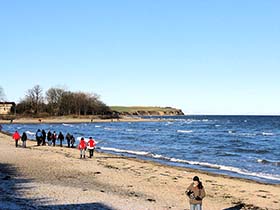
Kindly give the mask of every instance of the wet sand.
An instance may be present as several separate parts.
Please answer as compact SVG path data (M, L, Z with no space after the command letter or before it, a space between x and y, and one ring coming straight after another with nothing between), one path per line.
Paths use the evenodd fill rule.
M94 159L79 159L79 151L75 149L46 146L37 147L34 141L27 141L28 148L15 148L14 142L10 136L0 133L0 209L29 209L33 207L44 209L122 209L189 209L189 204L184 192L191 181L193 176L198 175L201 179L205 187L207 195L203 202L203 210L240 209L268 209L275 210L280 208L280 185L274 185L258 183L253 181L212 174L200 171L177 167L167 166L152 162L103 153L95 153Z

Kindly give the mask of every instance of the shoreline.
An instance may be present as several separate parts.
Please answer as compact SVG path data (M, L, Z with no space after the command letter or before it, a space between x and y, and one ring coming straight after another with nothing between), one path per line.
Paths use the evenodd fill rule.
M157 164L169 167L173 167L179 170L179 169L183 170L185 169L195 173L195 172L202 173L207 175L216 176L220 176L225 178L242 180L245 181L255 183L271 185L280 186L280 182L273 181L273 179L265 178L260 177L260 178L251 175L252 178L248 178L251 176L249 175L243 175L235 172L229 171L221 172L217 171L217 172L213 171L209 171L206 169L201 169L195 168L185 165L184 166L176 165L176 163L172 162L168 162L161 161L158 159L154 159L152 158L139 155L132 155L134 154L128 155L123 154L116 152L99 151L94 150L98 153L110 155L120 157L126 157L126 158L141 162L149 162L155 164ZM0 131L0 133L2 133L11 137L12 135L11 133L3 131ZM36 140L32 140L28 139L28 141L35 142L36 142ZM64 145L63 143L63 147L67 148L65 143ZM57 122L58 125L61 122ZM82 122L76 122L78 123L76 124L80 123ZM47 124L49 123L44 123Z
M164 116L158 116L158 118L152 118L154 119L149 118L137 117L125 117L118 119L105 119L77 118L60 117L46 118L18 118L11 121L12 120L1 120L0 118L0 124L45 124L43 123L48 124L53 123L51 124L71 123L75 124L78 123L91 123L110 122L155 122L163 121L165 120L159 118Z
M248 209L253 206L256 209L264 209L268 206L275 210L280 203L280 185L261 183L251 180L224 175L214 174L199 170L166 165L151 161L100 152L96 152L93 159L80 160L78 157L78 150L64 147L36 146L36 142L28 140L27 144L28 148L15 148L13 140L6 134L0 133L0 164L10 164L16 167L22 175L18 176L33 180L29 184L36 186L34 193L27 190L26 194L22 193L24 198L28 197L33 198L39 195L43 196L47 195L51 201L49 205L81 204L87 202L99 202L115 208L111 209L170 209L184 209L188 208L188 203L184 191L194 175L200 176L206 189L207 196L204 202L204 209L218 210L233 207L241 204ZM68 197L70 192L79 197L75 201L69 200ZM54 180L45 179L49 176L54 178ZM16 156L11 157L11 153L16 153ZM78 196L80 192L84 195L82 197ZM55 193L55 197L51 194L48 191Z

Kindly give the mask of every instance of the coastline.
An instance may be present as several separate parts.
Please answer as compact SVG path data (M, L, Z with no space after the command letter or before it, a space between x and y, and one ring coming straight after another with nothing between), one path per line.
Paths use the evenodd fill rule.
M21 193L21 197L29 201L40 197L47 198L48 202L44 204L34 202L34 205L52 206L69 205L80 205L86 203L101 203L108 207L107 209L188 209L188 202L184 193L191 180L194 175L198 175L202 180L206 190L207 196L203 203L204 209L225 209L240 205L244 205L244 209L248 209L253 206L256 209L266 209L269 205L270 209L277 209L280 204L280 185L265 184L250 180L220 175L198 170L165 165L156 162L97 152L93 159L79 160L78 149L45 146L37 147L34 141L27 141L27 149L14 147L14 143L10 136L0 133L0 163L9 165L16 168L19 175L15 176L14 179L26 179L31 181L23 184L27 186L32 185L32 190L25 189ZM3 185L5 182L0 185L2 191L8 190ZM75 196L74 200L68 198Z
M12 123L16 124L31 124L50 123L54 124L67 123L87 123L106 122L153 122L162 121L162 119L159 119L163 116L158 116L159 118L155 118L151 119L149 118L135 117L125 117L118 119L109 119L81 118L60 117L40 118L17 118L12 121L8 120L1 120L0 118L0 124L8 124Z

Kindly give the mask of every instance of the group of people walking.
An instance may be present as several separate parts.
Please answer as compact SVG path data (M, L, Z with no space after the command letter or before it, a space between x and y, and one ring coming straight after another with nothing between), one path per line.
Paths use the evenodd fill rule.
M51 146L56 146L56 141L59 140L59 144L62 148L64 139L68 140L67 141L67 147L70 148L75 148L75 140L74 136L69 133L68 132L64 138L64 136L62 132L61 132L57 135L55 131L54 132L48 131L46 134L45 130L38 129L35 135L37 146L42 146L46 145ZM89 158L92 158L93 156L96 144L93 138L91 137L89 138L87 142L86 142L84 138L82 137L78 145L78 149L80 150L80 158L85 158L85 154L87 149L89 152ZM12 136L15 141L15 146L18 147L18 143L21 138L22 143L22 147L26 148L27 135L25 131L21 136L18 131L14 131L16 132Z
M38 129L35 135L37 143L37 146L43 145L43 146L47 144L50 146L56 146L56 141L59 140L60 144L58 144L62 147L63 146L63 142L66 137L67 143L67 145L70 149L70 147L74 148L75 140L74 136L69 133L68 132L65 138L63 134L61 133L63 132L59 132L58 136L55 131L51 132L50 129L47 134L44 129L42 130ZM46 141L47 139L47 143Z

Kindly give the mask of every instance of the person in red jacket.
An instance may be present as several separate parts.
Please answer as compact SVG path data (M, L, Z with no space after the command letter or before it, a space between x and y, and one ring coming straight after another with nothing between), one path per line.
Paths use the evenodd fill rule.
M21 137L19 133L17 132L19 131L15 131L15 132L12 137L13 137L13 138L15 141L15 146L18 147L18 142Z
M93 138L91 137L90 136L88 143L87 142L88 147L87 147L89 151L89 158L92 158L93 156L94 151L96 143L95 142Z
M85 158L86 143L83 137L82 137L79 143L78 148L80 151L80 158L83 158L81 157Z

